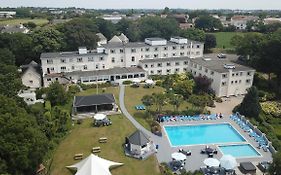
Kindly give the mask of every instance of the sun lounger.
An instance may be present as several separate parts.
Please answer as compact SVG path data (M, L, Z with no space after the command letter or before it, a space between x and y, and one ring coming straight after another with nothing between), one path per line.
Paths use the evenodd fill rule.
M107 138L105 137L101 137L103 138L99 138L99 143L107 143Z
M99 153L101 150L101 148L99 147L93 147L92 149L92 153Z

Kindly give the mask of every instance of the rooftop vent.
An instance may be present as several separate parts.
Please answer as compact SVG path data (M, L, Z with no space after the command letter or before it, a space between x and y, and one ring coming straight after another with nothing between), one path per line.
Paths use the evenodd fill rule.
M166 39L158 38L146 38L145 41L146 44L153 46L157 46L160 45L158 46L165 45L167 44L167 40Z
M87 48L85 47L79 47L78 52L79 50L79 54L87 54Z
M226 55L222 53L221 53L216 56L221 59L223 58L226 58Z
M233 64L224 64L224 68L229 69L235 69L235 65Z

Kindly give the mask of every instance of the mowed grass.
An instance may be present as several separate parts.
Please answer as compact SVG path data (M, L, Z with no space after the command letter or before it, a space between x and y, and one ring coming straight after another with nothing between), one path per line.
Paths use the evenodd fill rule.
M92 119L85 119L81 125L76 125L69 135L62 141L56 150L53 159L51 167L51 175L72 175L73 173L65 167L74 164L80 161L73 160L73 156L78 153L84 153L84 158L88 156L91 152L92 147L96 147L97 146L101 147L101 152L97 155L103 158L114 161L124 163L124 165L113 169L111 171L113 175L160 175L160 174L156 158L153 156L144 161L131 158L124 155L124 151L122 145L125 141L125 137L129 135L135 131L134 126L122 115L117 115L109 117L112 121L113 125L106 127L101 127L97 128L92 126ZM108 142L102 144L97 141L101 137L108 137Z
M155 156L152 156L148 159L144 161L131 158L124 155L124 151L122 146L125 140L125 137L133 133L136 129L125 116L121 115L115 115L110 117L113 124L107 127L93 127L93 119L85 119L81 125L76 124L69 135L67 135L65 139L61 141L54 154L53 159L50 170L51 175L70 175L75 174L66 168L66 166L79 162L74 160L73 156L78 153L84 153L84 158L90 154L92 148L97 146L101 147L101 151L98 155L103 158L114 161L124 163L124 165L120 167L112 169L111 171L113 175L121 175L119 174L128 175L132 174L137 175L160 175L157 161ZM119 103L119 87L110 87L106 88L99 88L99 94L104 93L111 93L115 96L117 104ZM96 88L92 88L79 93L76 95L87 95L96 94ZM101 137L108 137L108 143L98 143L98 139Z
M156 86L153 88L143 88L141 85L139 88L135 88L128 86L127 85L125 92L125 105L129 113L143 126L147 129L150 130L151 128L149 122L146 120L145 115L145 111L141 110L136 110L134 106L142 104L141 98L146 95L151 95L154 93L162 93L166 90L164 88L157 86ZM173 106L167 103L164 107L163 105L163 113L174 110ZM185 101L180 105L179 110L184 110L189 107L191 107L191 104ZM150 110L153 111L157 110L156 109L155 105L153 105Z
M32 19L24 18L22 19L12 19L4 20L0 20L0 25L16 25L25 23L30 22L34 22L35 24L40 26L48 23L48 20L46 19Z
M232 49L233 47L233 45L231 45L231 40L234 36L238 35L242 35L245 33L237 32L219 32L215 33L209 33L215 35L216 37L217 44L216 48L227 48Z

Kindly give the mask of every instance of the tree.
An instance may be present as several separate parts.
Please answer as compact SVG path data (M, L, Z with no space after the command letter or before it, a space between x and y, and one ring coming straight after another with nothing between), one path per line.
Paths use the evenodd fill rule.
M97 18L96 20L95 18L95 23L97 24L98 28L99 31L108 39L112 38L112 36L116 34L116 30L115 26L112 22L105 20L101 18Z
M15 63L15 57L11 51L9 49L5 48L1 49L0 47L0 64L14 65Z
M164 19L158 16L154 17L145 17L140 19L138 26L140 30L140 37L143 41L145 38L154 37L161 37L166 39L170 39L171 35L172 36L178 35L179 29L177 21L173 18L166 18Z
M18 72L16 67L11 65L0 64L1 69L0 70L0 94L10 97L15 97L19 91L23 86L21 81L20 76Z
M259 116L261 109L261 107L259 101L258 91L256 87L254 86L253 86L249 89L248 89L247 93L244 98L242 102L237 108L237 110L239 113L248 117L256 118L256 120Z
M211 89L211 86L212 80L205 76L198 76L194 78L195 86L194 91L198 93L201 92L206 93L210 93Z
M279 151L273 155L273 162L270 167L269 169L269 173L272 175L281 175L281 152Z
M17 175L24 174L34 174L37 167L42 161L48 147L48 143L46 138L39 128L34 118L27 113L24 109L17 106L16 102L12 99L2 95L0 95L0 133L2 133L0 136L0 168L1 174L13 174Z
M25 18L29 18L31 15L30 9L26 8L16 8L16 17Z
M197 29L188 29L184 30L181 30L181 36L189 39L192 40L203 42L205 41L205 32L203 30Z
M163 106L166 104L167 97L166 94L160 93L153 93L152 96L153 96L153 100L156 106L156 111L159 113L163 112L162 111Z
M205 43L204 47L205 51L209 51L211 48L215 48L217 44L215 35L211 34L206 34L205 39Z
M199 29L201 29L205 31L210 31L221 30L223 29L222 22L221 24L220 20L208 15L202 15L204 16L200 16L196 19L195 23L195 27Z
M65 50L75 50L79 47L81 46L85 46L90 49L94 49L96 46L98 39L97 35L95 34L99 32L98 27L94 22L93 20L85 18L77 18L63 24L58 27L59 31L64 34L64 42L66 43Z
M30 29L33 29L37 27L37 25L33 22L29 21L29 22L23 24L24 26Z
M162 13L162 14L166 14L166 15L170 13L170 9L167 7L165 7Z
M148 95L144 95L146 96L143 96L141 100L143 104L147 107L148 112L151 105L152 106L154 101L152 96Z
M192 94L194 86L194 81L192 80L184 80L186 81L181 81L177 82L173 88L176 93L179 94L180 94L186 99Z
M52 52L61 50L61 49L63 46L63 35L57 30L51 27L47 28L35 31L32 35L33 40L35 47L34 46L34 51L38 53L45 52Z
M47 100L49 100L50 101L52 106L59 105L63 105L67 100L67 95L64 88L61 84L58 84L60 83L56 81L52 83L49 87L47 91L47 95L46 93Z
M174 112L178 111L179 108L183 101L183 97L180 95L175 94L171 94L169 97L169 103L174 106Z

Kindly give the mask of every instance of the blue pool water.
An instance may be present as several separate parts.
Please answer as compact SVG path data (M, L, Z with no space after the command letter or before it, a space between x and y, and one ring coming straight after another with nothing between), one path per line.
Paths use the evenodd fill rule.
M234 157L238 158L249 157L253 157L260 156L260 155L251 145L247 144L242 144L244 145L231 145L223 146L219 146L219 148L223 154L229 154L233 156Z
M204 124L202 125L194 125L172 126L164 126L164 128L167 134L169 139L172 146L192 145L203 144L213 144L235 142L245 142L245 139L229 124Z

